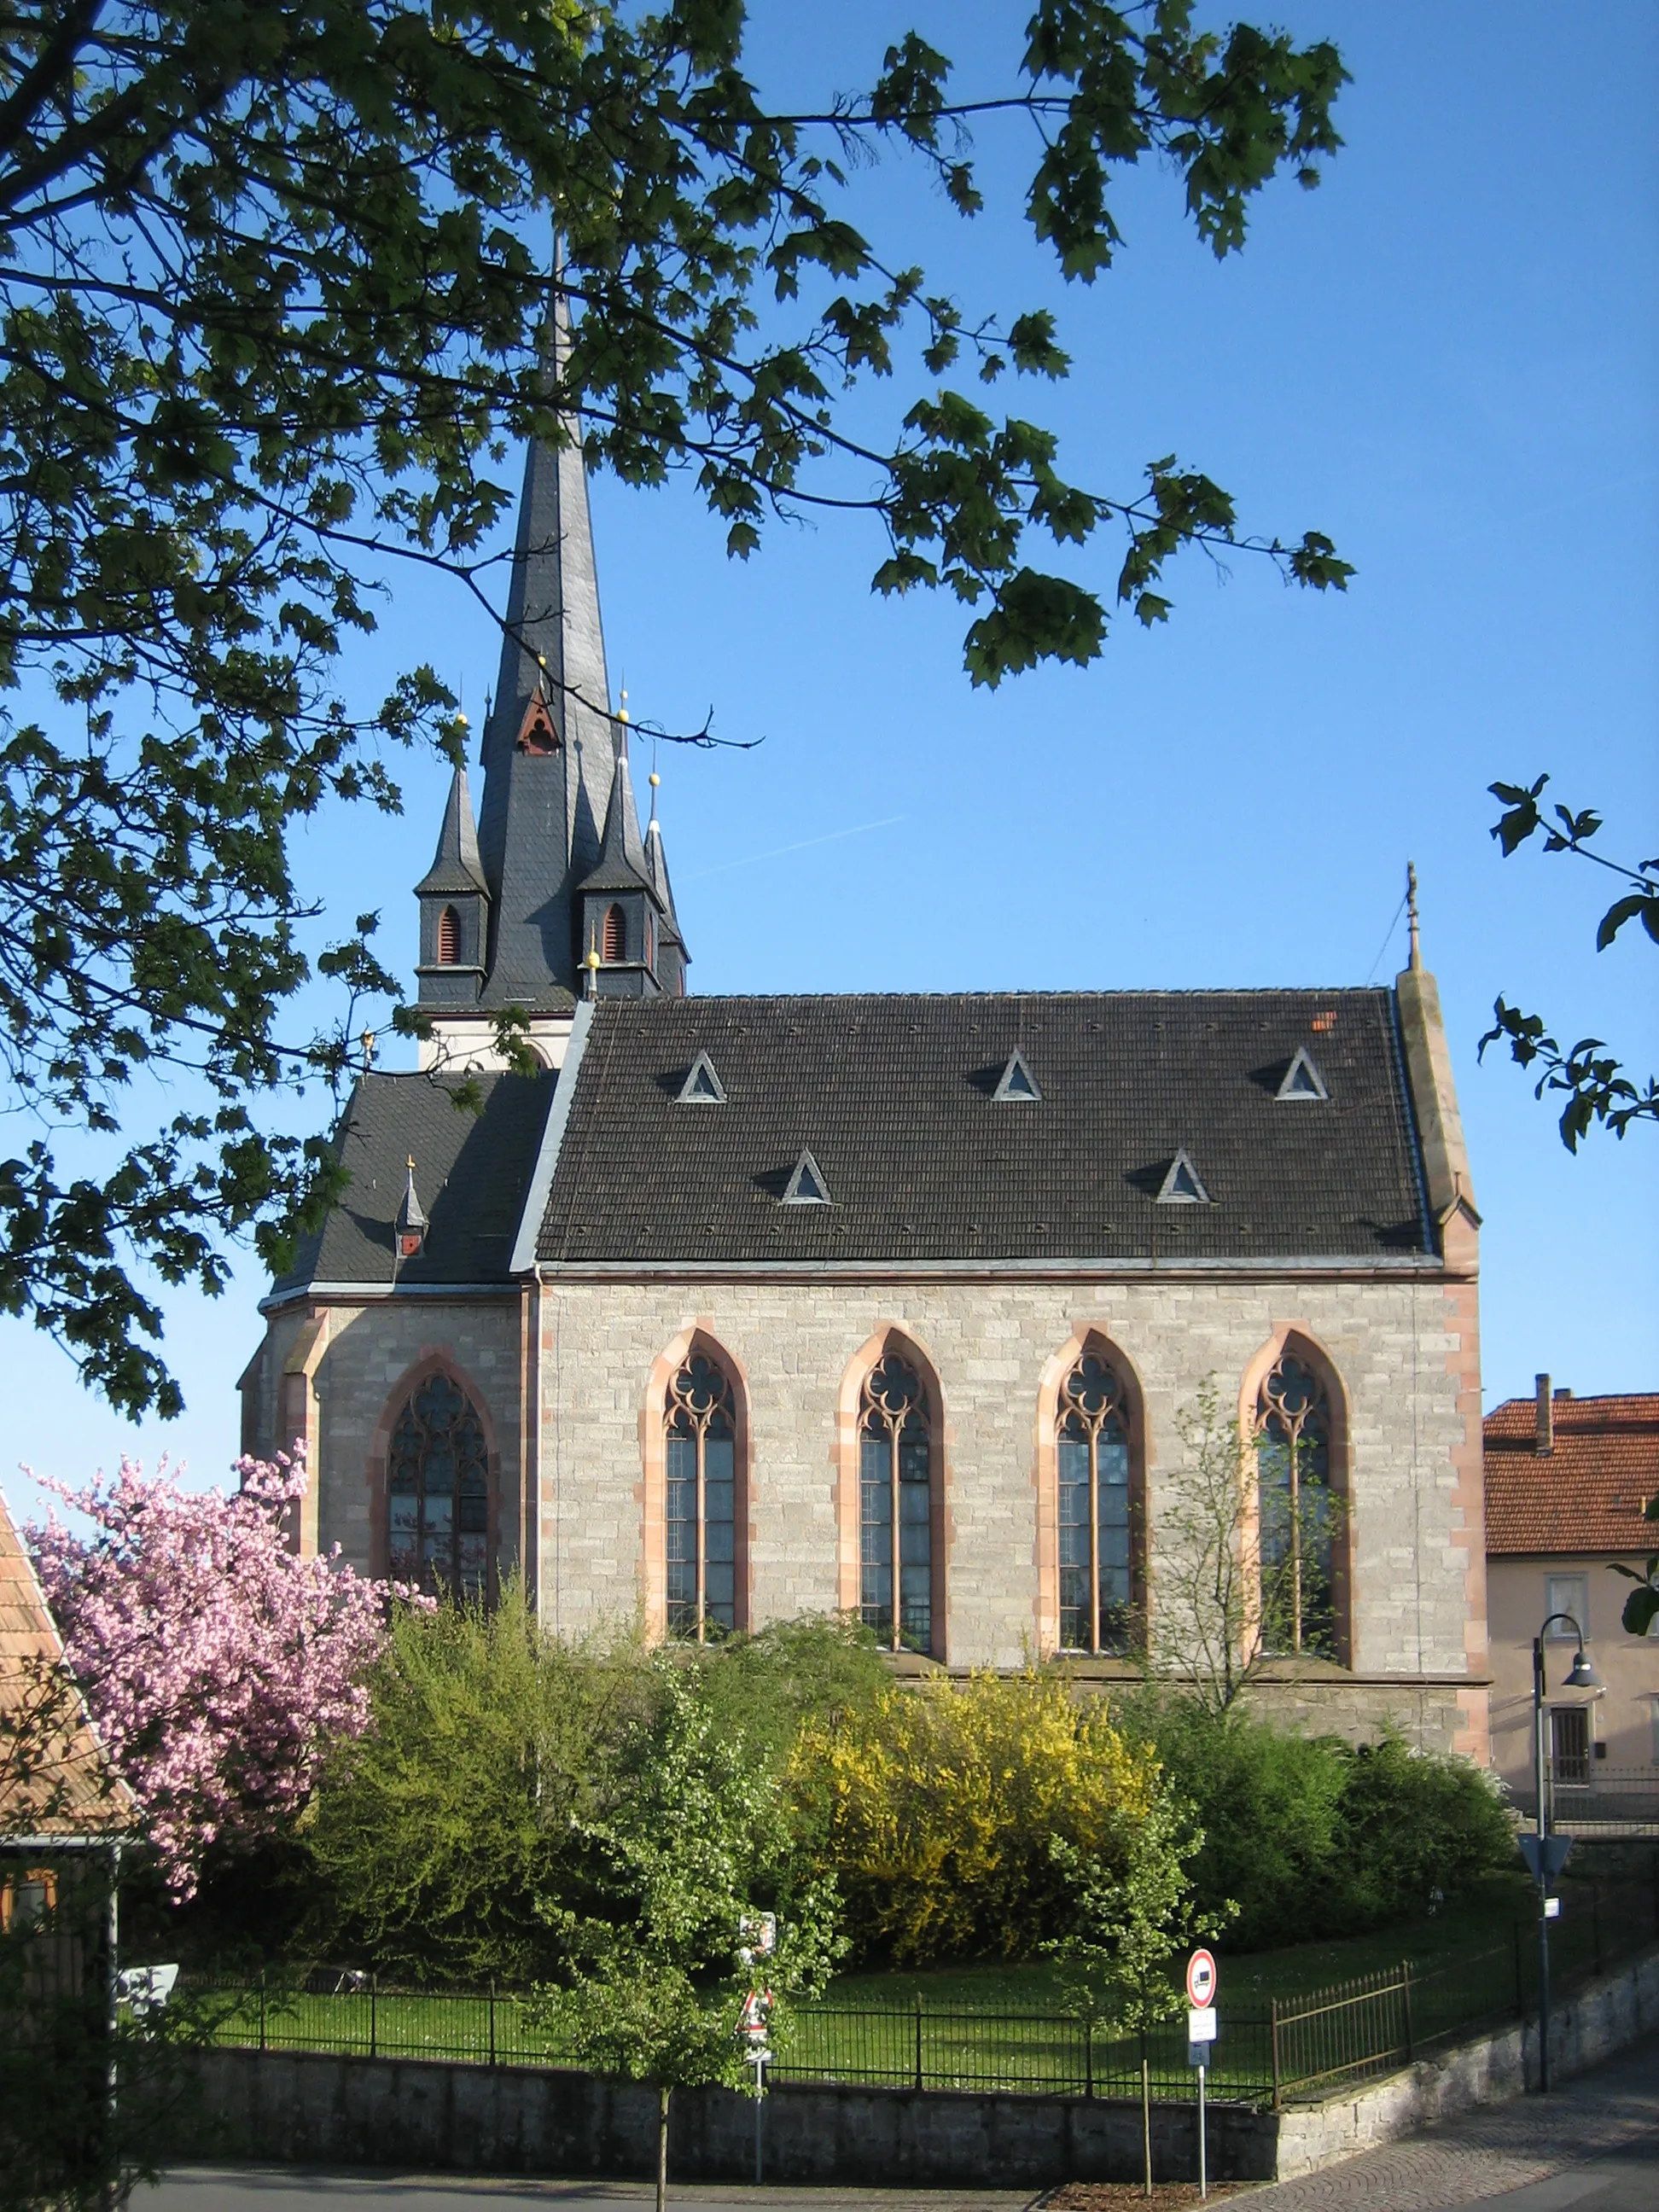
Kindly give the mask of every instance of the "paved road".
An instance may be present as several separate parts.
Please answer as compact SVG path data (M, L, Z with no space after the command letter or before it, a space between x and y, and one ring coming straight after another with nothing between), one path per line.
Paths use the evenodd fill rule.
M1325 2171L1249 2193L1250 2212L1451 2212L1452 2208L1490 2203L1510 2212L1659 2212L1659 2038L1650 2038L1546 2098L1527 2097L1474 2112Z
M170 2173L159 2186L134 2193L136 2212L298 2212L316 2201L342 2212L527 2212L532 2206L562 2212L638 2212L655 2201L651 2184L605 2180L449 2179L359 2172L354 2174L244 2168L194 2169ZM671 2212L1034 2212L1042 2197L1030 2191L753 2188L726 2184L670 2185Z
M1455 2212L1455 2208L1491 2204L1496 2212L1659 2212L1659 2038L1651 2038L1546 2099L1529 2097L1465 2115L1415 2136L1301 2179L1250 2191L1230 2201L1253 2212ZM180 2170L134 2197L137 2212L296 2212L324 2200L338 2212L514 2212L536 2205L565 2212L637 2212L653 2199L648 2184L627 2182L449 2179L442 2177L240 2168ZM1035 2212L1042 2198L1022 2191L764 2189L725 2185L683 2185L670 2191L675 2212Z

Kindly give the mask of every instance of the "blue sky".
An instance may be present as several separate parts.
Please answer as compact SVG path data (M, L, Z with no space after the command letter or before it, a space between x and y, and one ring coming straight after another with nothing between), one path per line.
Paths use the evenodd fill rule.
M1392 975L1405 951L1397 910L1408 857L1420 872L1425 958L1439 976L1480 1207L1486 1402L1529 1389L1539 1367L1581 1393L1659 1386L1659 1133L1594 1139L1573 1161L1517 1070L1474 1050L1497 991L1617 1045L1641 1073L1659 1063L1654 951L1638 939L1594 952L1607 886L1588 866L1497 854L1488 782L1550 770L1563 797L1603 811L1608 851L1634 858L1659 848L1659 138L1651 128L1659 15L1650 4L1310 6L1297 1L1271 20L1340 43L1354 77L1337 111L1346 146L1315 194L1279 186L1258 204L1246 253L1218 267L1181 220L1179 180L1152 168L1121 192L1124 253L1092 291L1061 285L1022 228L1012 197L967 228L901 162L854 178L853 213L890 258L919 259L970 308L1054 305L1076 368L1068 386L999 392L1062 433L1061 467L1078 483L1119 493L1171 449L1232 489L1250 528L1328 531L1360 572L1346 599L1300 594L1243 556L1221 577L1196 560L1174 572L1172 622L1152 635L1118 624L1101 661L974 691L961 670L962 611L945 601L875 599L867 581L884 549L860 517L774 528L755 561L733 567L689 484L647 495L598 481L592 493L611 669L636 715L766 741L750 753L662 751L661 813L698 991L1355 984ZM81 1390L66 1358L21 1324L0 1324L0 1353L13 1376L10 1458L76 1477L131 1449L185 1455L196 1480L218 1479L236 1448L235 1376L257 1341L260 1272L248 1257L223 1301L167 1293L167 1347L190 1402L179 1422L132 1431ZM413 965L415 882L430 857L446 772L427 760L403 763L406 817L320 821L303 841L305 879L342 917L378 904L393 965ZM756 0L753 64L779 98L806 101L870 79L900 14L866 0L825 10ZM480 715L497 647L458 586L398 578L377 638L345 673L363 700L397 667L430 655ZM903 14L957 58L964 90L1006 83L1024 9L958 0ZM1012 129L982 137L988 181L1012 184L1030 149Z

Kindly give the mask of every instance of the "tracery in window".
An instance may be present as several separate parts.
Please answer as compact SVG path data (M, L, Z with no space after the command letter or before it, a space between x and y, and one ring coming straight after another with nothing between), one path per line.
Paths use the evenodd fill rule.
M1056 1413L1060 1647L1066 1651L1123 1653L1134 1643L1134 1504L1132 1487L1129 1405L1121 1379L1104 1359L1089 1352L1079 1359L1061 1387Z
M671 1635L702 1642L729 1633L736 1627L736 1437L734 1401L731 1380L714 1361L699 1352L685 1362L670 1385L666 1411L665 1483L667 1628Z
M440 965L458 964L460 957L460 928L459 918L453 907L446 907L440 915L437 935L437 959Z
M1308 1653L1331 1658L1339 1656L1334 1580L1334 1543L1342 1502L1332 1487L1332 1411L1325 1382L1309 1363L1287 1352L1281 1355L1261 1385L1256 1417L1257 1534L1262 1644L1266 1650L1285 1655Z
M621 963L624 958L626 947L625 920L623 908L617 903L608 908L604 917L601 948L601 958L607 963Z
M888 1649L930 1652L933 1644L933 1453L927 1391L914 1365L890 1352L873 1367L863 1383L860 1400L860 1616Z
M391 1575L433 1594L461 1601L482 1601L489 1593L489 1496L488 1449L480 1416L455 1382L440 1371L421 1383L404 1406L392 1431L388 1458L388 1565Z

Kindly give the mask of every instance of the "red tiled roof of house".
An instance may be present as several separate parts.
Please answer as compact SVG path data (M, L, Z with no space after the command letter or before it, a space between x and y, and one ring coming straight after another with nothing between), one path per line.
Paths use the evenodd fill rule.
M1487 1555L1613 1553L1630 1555L1659 1553L1659 1526L1642 1519L1643 1502L1659 1492L1659 1392L1577 1398L1559 1394L1553 1398L1553 1450L1544 1455L1536 1451L1537 1410L1534 1398L1508 1400L1487 1415L1483 1425Z
M85 1835L130 1828L135 1808L126 1788L113 1774L80 1697L61 1668L62 1642L41 1589L0 1492L0 1836Z

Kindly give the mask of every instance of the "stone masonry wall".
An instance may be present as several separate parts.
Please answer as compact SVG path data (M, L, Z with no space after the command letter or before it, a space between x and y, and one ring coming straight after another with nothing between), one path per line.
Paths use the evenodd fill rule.
M1444 1678L1470 1674L1466 1508L1454 1455L1468 1443L1460 1394L1474 1285L1378 1279L1351 1281L1170 1281L1076 1285L981 1281L866 1286L817 1280L623 1285L555 1279L542 1286L540 1313L541 1604L548 1624L569 1632L642 1607L646 1596L641 1429L653 1364L683 1332L699 1328L729 1353L747 1392L750 1448L750 1572L753 1621L836 1607L840 1586L835 1462L837 1403L849 1361L882 1328L902 1330L931 1360L943 1395L947 1542L946 1658L951 1665L1016 1665L1037 1638L1036 1412L1042 1370L1075 1332L1098 1328L1132 1364L1144 1395L1154 1624L1159 1516L1180 1459L1175 1416L1212 1373L1231 1413L1247 1370L1279 1332L1294 1327L1325 1352L1346 1393L1354 1597L1352 1673L1297 1693L1316 1723L1359 1733L1387 1710L1420 1723L1425 1741L1445 1741L1464 1724Z
M520 1431L520 1302L515 1291L501 1300L387 1299L325 1308L326 1341L314 1371L317 1438L312 1449L312 1474L317 1493L316 1540L324 1551L337 1541L347 1562L364 1571L384 1571L385 1561L377 1555L376 1500L370 1465L378 1428L397 1414L404 1377L428 1357L441 1353L468 1387L493 1433L498 1470L498 1559L504 1572L516 1562L519 1554ZM283 1363L301 1323L280 1314L273 1320L258 1379L262 1447L286 1446L274 1427Z

